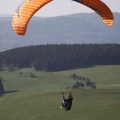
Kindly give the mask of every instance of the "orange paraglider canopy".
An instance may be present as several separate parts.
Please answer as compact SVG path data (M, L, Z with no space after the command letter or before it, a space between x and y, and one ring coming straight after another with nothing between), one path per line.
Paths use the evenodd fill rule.
M25 35L27 27L28 24L32 16L41 8L48 3L52 1L53 0L25 0L25 2L23 2L23 4L19 7L18 8L15 12L13 16L12 25L13 30L18 34L21 35ZM102 1L98 0L72 0L75 1L84 5L90 8L100 15L103 21L106 25L111 26L113 24L114 20L114 19L113 15L111 11L106 4L105 5Z
M15 12L13 16L12 25L13 30L18 34L20 35L24 35L26 32L27 27L28 23L33 15L42 7L48 3L52 1L53 0L26 0Z
M106 25L110 26L114 23L114 19L113 15L111 11L106 4L105 5L102 1L98 0L72 0L75 1L84 5L90 8L100 15L103 21Z

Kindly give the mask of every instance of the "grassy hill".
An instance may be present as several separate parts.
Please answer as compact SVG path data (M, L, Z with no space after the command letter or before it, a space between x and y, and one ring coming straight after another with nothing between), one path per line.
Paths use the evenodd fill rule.
M0 120L67 120L65 119L74 120L80 120L78 119L85 120L119 120L120 118L120 113L119 115L120 107L120 85L120 79L119 81L120 75L119 73L120 69L120 65L115 65L113 66L97 66L86 68L74 70L48 73L46 72L37 72L30 68L28 68L16 70L12 72L6 71L2 71L0 72L0 76L3 77L3 84L5 88L6 94L0 97ZM61 103L61 91L67 86L71 86L71 85L76 82L68 76L74 73L87 77L88 77L92 80L90 81L96 82L97 89L86 89L72 90L72 93L74 97L72 110L68 112L63 110L64 109L60 109ZM35 78L30 78L28 74L32 73L37 77ZM64 91L66 95L70 91Z

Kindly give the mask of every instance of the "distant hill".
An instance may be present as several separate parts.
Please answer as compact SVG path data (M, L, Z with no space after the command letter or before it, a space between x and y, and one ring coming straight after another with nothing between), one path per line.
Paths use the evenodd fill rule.
M120 43L120 13L114 13L115 22L113 26L112 27L108 27L105 25L104 24L99 16L95 13L78 13L80 14L75 14L63 16L55 17L33 17L30 22L28 26L27 33L25 36L20 36L14 33L11 26L12 16L13 15L0 15L0 51L4 50L18 47L25 46L40 44L58 44L65 43L63 44L83 43Z

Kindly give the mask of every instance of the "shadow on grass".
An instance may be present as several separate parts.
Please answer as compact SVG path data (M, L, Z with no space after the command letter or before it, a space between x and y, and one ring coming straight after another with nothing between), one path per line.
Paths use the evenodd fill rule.
M13 90L11 91L4 91L4 92L0 94L0 98L1 97L6 94L9 94L14 93L19 91L17 90Z
M4 94L13 93L15 92L18 92L18 90L14 90L10 91L4 91L3 95Z

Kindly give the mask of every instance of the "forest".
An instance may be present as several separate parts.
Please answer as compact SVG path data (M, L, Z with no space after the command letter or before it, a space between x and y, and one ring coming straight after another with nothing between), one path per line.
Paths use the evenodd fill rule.
M0 53L0 68L1 70L5 68L12 70L12 69L17 68L17 69L21 68L32 67L37 71L49 71L47 72L58 71L74 69L96 65L119 65L120 63L120 44L47 44L45 45L41 45L29 46L11 49L12 50L8 50L1 52Z

